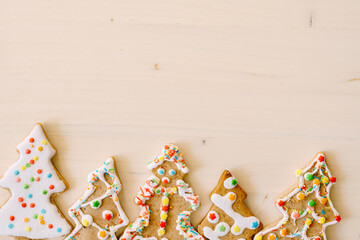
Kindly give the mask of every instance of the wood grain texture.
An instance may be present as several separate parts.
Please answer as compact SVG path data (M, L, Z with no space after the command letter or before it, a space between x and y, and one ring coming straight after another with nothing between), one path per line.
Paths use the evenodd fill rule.
M222 171L227 168L236 176L241 186L248 194L247 206L267 225L281 216L273 204L277 196L296 182L295 169L305 166L318 151L325 151L330 170L339 179L332 192L333 200L343 219L341 223L328 228L328 240L360 239L360 208L355 206L360 203L360 160L360 46L360 2L356 0L337 1L333 0L302 1L290 0L260 1L166 0L92 1L20 1L0 1L0 147L2 155L0 162L0 176L18 158L15 146L25 138L36 122L42 122L51 141L58 151L53 162L70 185L69 190L54 199L64 213L85 190L87 174L98 167L109 156L114 156L124 188L120 195L124 208L132 220L137 216L138 210L133 201L138 188L150 174L145 164L159 154L162 145L172 141L180 146L191 172L185 178L201 197L202 207L192 215L196 225L211 206L208 195L215 185ZM10 196L6 189L0 189L0 205Z

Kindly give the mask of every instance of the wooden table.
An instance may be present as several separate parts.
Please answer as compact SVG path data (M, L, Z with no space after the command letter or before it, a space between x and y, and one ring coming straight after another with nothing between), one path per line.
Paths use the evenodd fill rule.
M339 181L332 190L333 201L343 219L339 224L328 228L328 240L359 239L360 231L360 176L360 10L360 2L356 0L338 1L334 0L216 1L209 0L123 1L19 1L1 1L0 8L0 146L1 152L0 175L17 159L16 145L24 139L36 122L42 122L58 152L53 162L70 185L69 190L57 197L56 201L64 213L85 190L87 174L98 167L109 156L114 156L124 188L119 197L132 221L139 212L133 200L138 188L150 174L145 164L159 154L163 144L175 142L183 152L191 171L186 179L201 198L203 207L193 214L193 223L197 225L210 206L209 194L224 169L230 170L248 193L247 205L266 225L281 216L273 204L277 196L296 183L295 169L305 166L318 151L325 151L330 169ZM0 189L0 205L11 196L6 189Z

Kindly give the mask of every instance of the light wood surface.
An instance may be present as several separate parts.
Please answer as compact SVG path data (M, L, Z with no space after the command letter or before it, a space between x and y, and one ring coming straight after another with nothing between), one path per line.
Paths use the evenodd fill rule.
M242 188L248 192L247 206L267 225L281 216L274 205L276 197L296 182L295 169L305 166L318 151L325 151L330 169L339 180L332 190L332 198L343 219L340 223L328 228L328 240L360 239L360 178L358 174L360 170L360 3L356 0L338 1L334 0L216 1L165 0L97 1L21 1L16 0L0 2L0 147L2 155L0 159L0 176L18 157L16 147L30 131L36 122L42 123L58 153L52 161L70 185L69 190L54 199L64 213L85 190L87 174L99 166L109 156L114 156L123 185L120 197L129 216L133 221L139 212L133 200L138 188L150 174L145 165L157 155L165 143L174 142L180 147L190 168L187 180L202 200L202 206L192 217L194 225L198 223L211 205L208 196L224 169L230 170L237 178ZM0 205L11 196L7 190L0 188Z

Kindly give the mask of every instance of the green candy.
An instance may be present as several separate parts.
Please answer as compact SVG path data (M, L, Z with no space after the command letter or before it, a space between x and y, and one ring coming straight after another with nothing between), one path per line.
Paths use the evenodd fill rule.
M234 178L231 182L232 185L235 186L237 185L237 180L235 179Z
M315 206L315 201L314 200L310 200L308 203L308 206L313 207Z
M227 228L223 225L222 224L219 228L220 233L221 232L224 232L226 229Z
M24 189L28 189L29 187L29 185L28 184L24 184Z
M98 201L94 201L92 204L92 205L94 208L98 208L100 206L100 202Z
M47 190L43 190L42 193L44 195L48 194L47 193Z
M313 180L314 176L312 174L308 173L305 175L306 180L311 181Z

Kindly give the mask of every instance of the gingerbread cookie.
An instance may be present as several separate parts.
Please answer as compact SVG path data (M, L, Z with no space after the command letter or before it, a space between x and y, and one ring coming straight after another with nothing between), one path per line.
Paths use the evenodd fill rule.
M116 173L116 170L113 158L109 158L101 167L88 175L88 186L84 194L69 210L69 214L77 226L65 240L80 240L97 239L104 240L106 239L117 240L117 237L129 222L128 218L123 210L119 201L118 194L122 188L121 182Z
M17 146L20 156L18 161L11 166L0 180L0 186L10 189L12 197L0 208L0 235L7 235L17 237L23 237L32 239L53 238L62 236L69 233L71 229L70 225L60 212L52 200L53 194L63 192L67 187L62 178L52 164L51 159L55 155L56 151L47 138L41 124L37 124L26 139Z
M262 224L245 205L244 202L247 196L246 192L239 186L236 180L229 171L225 170L220 178L219 182L210 195L211 200L213 204L209 211L198 227L199 232L209 240L251 240L254 235L262 229Z
M282 219L278 222L267 227L256 235L254 239L259 240L296 239L310 240L327 240L325 231L327 227L340 221L341 219L330 198L330 190L332 185L336 182L336 178L332 176L325 162L325 154L319 153L307 168L296 170L296 175L299 179L298 185L289 193L280 198L276 203L277 207L283 215Z
M154 240L205 240L194 228L190 221L190 215L193 211L197 210L200 205L200 201L198 195L194 194L193 189L182 179L189 170L186 166L182 155L177 146L170 144L164 147L161 154L148 164L148 168L152 170L153 174L140 189L136 197L135 202L140 208L140 213L138 218L132 223L128 227L120 239L123 240L137 240L141 239Z

